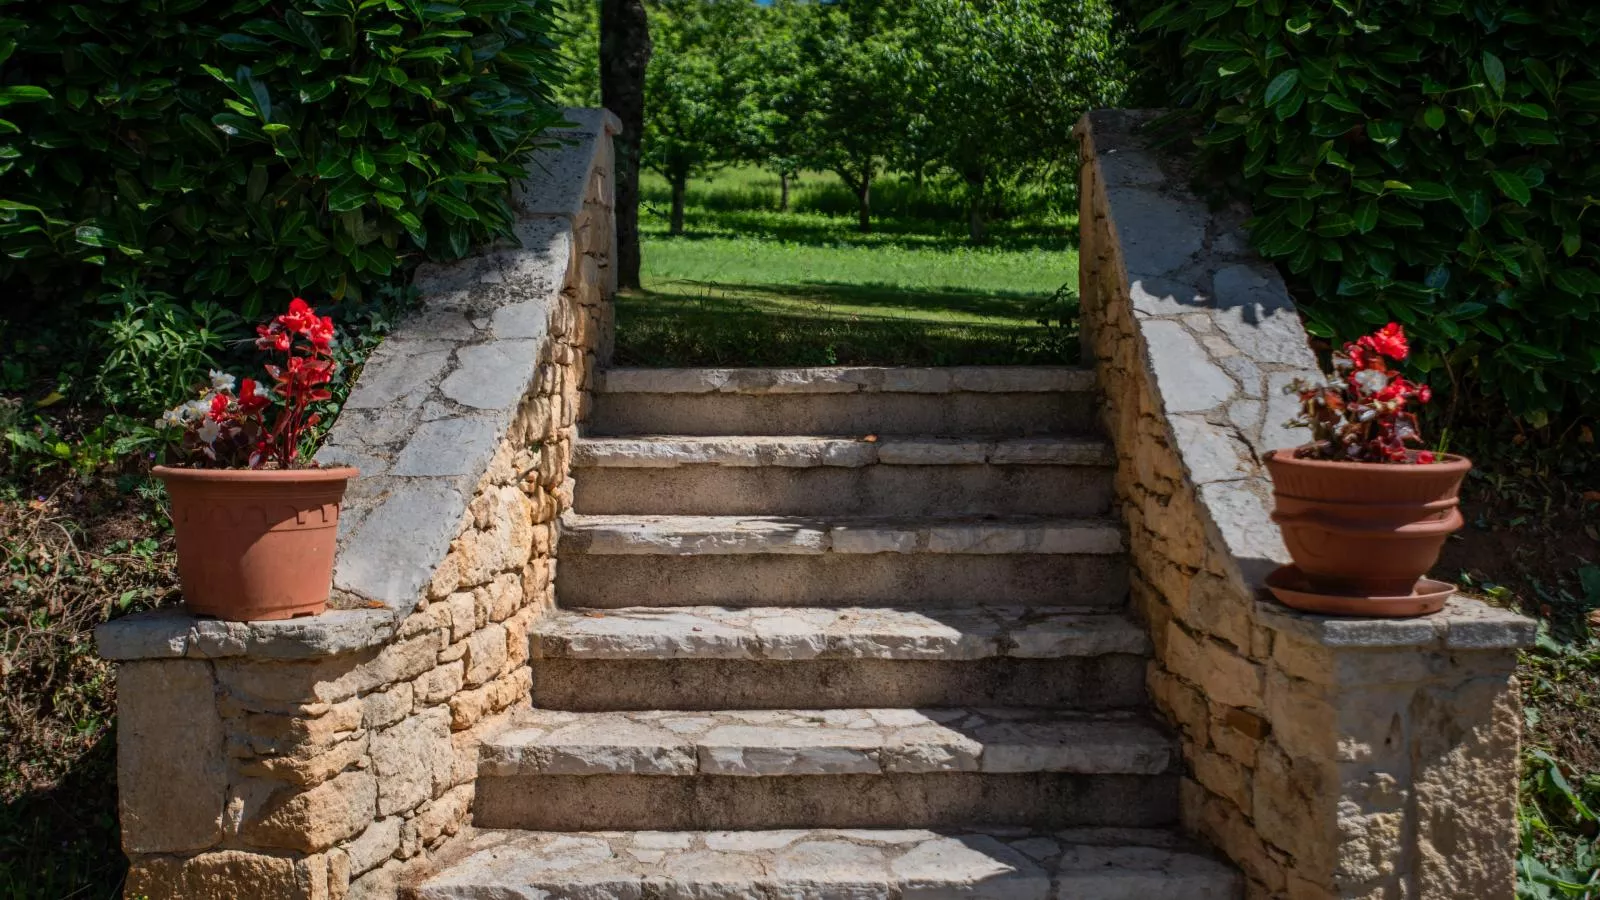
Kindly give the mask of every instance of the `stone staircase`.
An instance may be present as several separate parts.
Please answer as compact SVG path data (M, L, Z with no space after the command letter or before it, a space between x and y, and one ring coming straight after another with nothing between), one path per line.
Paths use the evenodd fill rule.
M1091 373L1068 368L615 370L604 374L585 437L574 449L575 511L563 525L556 584L560 608L535 626L532 711L482 748L472 838L456 860L411 892L420 900L452 898L924 898L1209 900L1242 896L1239 876L1176 835L1179 753L1174 739L1145 710L1146 631L1126 614L1127 576L1122 534L1110 515L1113 456L1095 432Z

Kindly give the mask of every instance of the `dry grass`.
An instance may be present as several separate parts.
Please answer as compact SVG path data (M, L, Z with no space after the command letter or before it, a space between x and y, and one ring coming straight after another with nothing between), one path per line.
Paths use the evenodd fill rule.
M99 659L93 647L92 628L113 615L155 605L175 595L173 555L158 497L141 478L57 479L42 478L0 489L0 710L0 898L110 898L118 895L124 865L117 837L114 771L114 679L111 665Z

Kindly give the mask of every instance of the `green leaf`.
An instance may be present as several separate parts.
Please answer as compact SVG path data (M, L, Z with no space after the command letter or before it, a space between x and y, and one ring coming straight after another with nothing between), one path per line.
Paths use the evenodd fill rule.
M1466 193L1464 197L1458 198L1458 203L1462 208L1468 223L1473 229L1481 229L1489 220L1492 214L1492 204L1487 191L1475 189Z
M45 88L34 85L13 85L0 88L0 108L18 103L26 103L46 101L52 99L51 93Z
M1504 64L1496 55L1486 49L1482 54L1482 62L1486 80L1497 97L1503 97L1506 89L1506 74Z
M358 209L365 204L370 196L370 188L360 179L352 177L339 182L331 189L328 196L328 211L333 212L346 212Z
M1429 181L1417 181L1404 188L1395 189L1399 195L1412 199L1423 201L1432 201L1448 199L1452 196L1451 190L1443 184Z
M1437 131L1445 126L1446 120L1445 112L1443 108L1437 105L1432 105L1424 112L1424 123L1432 130Z
M1367 197L1357 204L1354 216L1356 228L1359 233L1366 234L1370 232L1377 226L1379 219L1379 205L1376 197Z
M370 150L363 144L357 148L351 161L352 169L361 177L370 181L377 172L377 167Z
M1505 170L1497 170L1491 173L1491 177L1499 189L1507 196L1521 205L1525 206L1531 201L1531 190L1521 176Z
M1279 74L1267 85L1263 99L1265 105L1270 108L1283 101L1299 83L1300 73L1299 69L1289 69Z
M465 202L447 194L437 193L430 196L432 202L459 219L476 221L480 218L477 210Z

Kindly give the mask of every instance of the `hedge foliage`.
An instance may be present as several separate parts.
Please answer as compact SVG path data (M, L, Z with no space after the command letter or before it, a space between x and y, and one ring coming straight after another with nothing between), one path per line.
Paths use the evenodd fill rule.
M1558 414L1593 412L1600 397L1600 208L1600 24L1600 3L1587 0L1225 0L1146 1L1141 28L1178 62L1179 103L1203 114L1206 153L1241 178L1254 203L1253 237L1261 253L1285 266L1309 297L1303 308L1313 333L1345 340L1397 319L1416 337L1415 365L1437 385L1456 385L1457 403L1494 396L1537 426Z
M34 294L76 296L135 283L222 302L253 318L295 292L319 298L358 297L424 255L455 257L510 227L509 180L518 178L542 131L562 118L551 97L566 76L552 35L557 29L558 0L0 0L0 287L13 294L32 281Z

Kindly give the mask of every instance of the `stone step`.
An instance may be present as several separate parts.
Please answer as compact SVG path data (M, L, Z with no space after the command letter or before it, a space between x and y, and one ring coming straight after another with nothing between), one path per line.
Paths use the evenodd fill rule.
M1121 607L1126 600L1127 576L1122 532L1107 520L1024 517L919 519L783 516L730 516L568 515L563 521L557 583L558 598L564 606L590 608L641 606L953 606L1001 602L1013 605Z
M1003 438L949 438L889 435L870 442L862 438L799 436L667 436L581 439L574 447L575 509L583 514L811 515L951 516L984 514L1093 516L1106 514L1110 506L1114 457L1105 441L1081 437Z
M472 836L459 861L412 889L414 900L504 900L535 897L547 900L698 900L745 898L752 900L936 900L1238 900L1244 895L1241 875L1167 831L1146 829L1075 829L1056 832L998 828L947 830L835 830L573 833L484 831Z
M581 713L538 709L525 714L507 731L485 743L480 752L479 776L497 778L544 775L611 775L769 777L956 773L1024 774L1041 773L1158 775L1171 771L1177 755L1171 738L1138 713L1084 713L1032 709L986 708L896 709L873 709L664 711Z
M1094 432L1094 373L1089 369L1059 367L988 367L910 368L833 367L776 369L613 369L601 373L585 433L599 435L662 434L709 435L820 435L961 434L1030 435Z
M1144 673L1150 643L1143 627L1124 616L1076 608L984 606L975 608L632 608L609 610L565 609L548 614L535 624L532 639L534 705L544 708L591 711L614 710L835 707L1017 706L1098 710L1140 707L1145 704Z
M985 709L831 709L605 713L533 712L481 749L474 817L479 826L553 830L941 826L964 823L1137 826L1170 824L1176 808L1175 748L1171 738L1137 714L1086 715L1049 710Z

